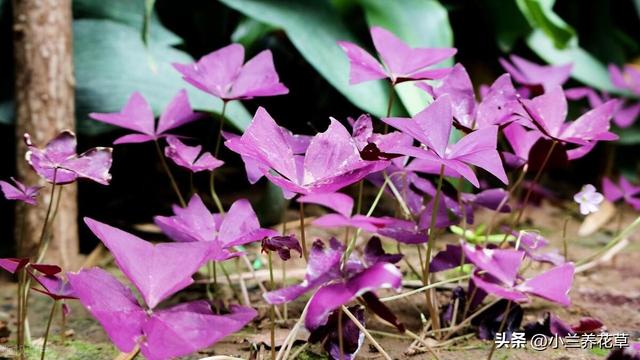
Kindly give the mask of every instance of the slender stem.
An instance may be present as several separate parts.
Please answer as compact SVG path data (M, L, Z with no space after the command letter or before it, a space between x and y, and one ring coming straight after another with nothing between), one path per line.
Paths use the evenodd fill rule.
M509 189L507 195L499 204L495 211L493 213L486 232L486 236L488 239L492 232L498 215L504 206L506 205L513 195L515 191L520 185L524 179L527 173L528 168L528 164L524 164L521 171L516 181Z
M220 145L222 137L222 133L224 125L227 102L226 100L223 100L223 104L219 119L219 130L217 135L214 153L214 157L218 157L219 153Z
M155 147L162 166L170 181L172 187L177 196L182 207L186 207L186 203L182 195L175 179L165 159L161 149L158 141L154 140Z
M433 357L434 359L438 360L439 358L432 348L426 341L416 334L407 329L404 332L416 341L424 346L427 350Z
M209 279L209 280L206 285L206 290L207 298L212 302L214 297L212 287L217 289L216 265L214 261L208 261L207 264L207 271Z
M469 274L441 281L432 283L428 285L406 292L392 296L386 297L380 299L381 302L387 302L392 301L406 297L421 293L422 292L446 284L451 283L470 278L472 276Z
M557 141L554 141L550 147L542 163L535 176L531 185L527 190L523 203L517 215L517 216L512 225L511 228L515 228L519 223L524 212L528 204L530 198L533 192L535 186L539 181L542 174L552 154L554 149L557 144Z
M510 312L512 303L511 301L508 301L507 306L504 313L503 314L503 318L500 324L500 326L497 332L498 333L502 333L506 324L509 312ZM491 360L492 357L496 349L497 343L495 340L492 345L491 349L487 357L487 360Z
M423 275L423 280L425 284L429 285L430 281L430 267L432 252L435 246L436 236L436 224L437 216L444 177L444 165L441 165L436 192L432 209L431 219L429 229L429 235L425 263L425 267ZM432 320L432 325L435 330L439 329L439 318L437 300L432 289L425 292L426 296L428 309Z
M225 267L221 265L220 267L232 291L232 293L235 299L240 302L242 301L241 298L234 287L228 272Z
M393 360L386 352L382 347L373 337L367 330L349 310L344 306L342 306L341 309L351 320L359 329L378 351L386 360Z
M339 349L339 360L343 360L344 358L344 350L343 329L343 313L340 308L339 310L338 308L338 329Z
M387 108L386 117L390 117L393 104L395 96L395 91L393 82L389 82L390 93L388 101ZM385 135L388 131L388 124L385 123L384 128L384 133Z
M219 129L217 135L216 142L214 150L214 157L218 159L223 130L226 110L227 101L223 101L222 111L221 111L219 119ZM215 204L218 209L219 213L224 214L224 209L221 201L215 189L215 170L210 172L209 184L210 192L212 198Z
M47 251L48 247L51 237L52 228L49 226L46 232L42 244L38 247L40 248L37 255L36 263L42 262ZM59 185L55 203L49 222L51 224L55 220L57 216L64 187L60 186ZM30 285L31 278L27 276L27 285Z
M286 215L287 207L285 206L283 210L282 221L282 235L286 237L287 230L287 226ZM286 261L281 261L282 271L282 286L285 286L286 284L287 273L286 268ZM283 305L283 317L285 322L287 321L288 317L288 306L286 302Z
M53 303L46 327L43 343L41 355L41 360L45 360L45 355L48 338L53 318L57 307L58 302L57 300L53 302Z
M610 241L602 248L593 254L581 260L576 262L576 272L581 272L580 268L585 264L596 258L606 252L618 243L623 239L629 236L640 224L640 216L615 237Z
M567 227L569 219L568 217L564 220L562 233L563 247L563 255L566 262L568 259L568 242L566 237L567 233Z
M448 339L459 330L465 326L475 318L494 305L500 300L498 299L492 302L487 304L483 307L476 311L468 317L463 316L464 320L454 327L449 328L449 332L441 341L445 341Z
M270 316L270 322L271 322L270 326L271 356L272 360L275 360L276 356L276 352L275 349L276 345L275 340L275 305L271 305L269 314ZM270 281L270 290L274 290L275 288L274 275L273 271L272 254L270 250L268 253L268 261Z
M18 322L17 327L17 343L18 351L22 359L24 351L23 344L23 320L23 301L24 291L23 291L25 280L25 270L23 269L19 271L18 277L19 277L17 302L17 318Z
M371 216L378 204L386 187L390 184L390 179L387 177L385 177L385 180L375 197L374 200L366 214L366 216ZM354 235L346 248L346 250L343 255L342 262L342 267L346 266L346 259L348 259L351 253L355 247L355 243L362 229L357 229Z
M356 209L356 214L360 214L361 212L363 196L364 180L360 180L358 184L358 195Z
M303 202L299 202L299 216L300 226L301 242L303 253L304 258L307 263L308 261L308 252L306 242L305 226L304 217L304 206Z
M50 221L50 217L54 202L55 192L56 186L57 172L58 168L54 168L52 185L51 188L51 196L48 204L46 213L39 240L37 252L35 257L39 257L40 253L41 253L45 237Z

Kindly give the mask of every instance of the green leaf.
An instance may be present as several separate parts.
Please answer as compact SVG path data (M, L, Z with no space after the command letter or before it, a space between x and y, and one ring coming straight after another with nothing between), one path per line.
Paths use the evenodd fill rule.
M614 132L618 134L620 138L615 144L622 145L636 145L640 144L640 128L636 127L632 127L624 129L615 129Z
M576 35L575 30L557 15L553 10L553 6L556 0L515 0L522 13L532 27L541 31L551 39L555 47L559 49L565 48Z
M194 61L189 55L172 47L152 41L146 48L136 28L112 21L87 19L74 21L74 56L76 79L76 107L79 130L92 135L112 128L97 121L89 120L87 114L91 112L117 112L126 102L133 91L140 91L150 103L155 113L160 113L173 96L182 88L187 89L191 103L195 109L206 111L219 111L222 105L221 101L194 88L182 80L181 76L170 64L174 62L188 63ZM231 124L242 130L250 121L250 115L239 102L231 102L227 110L227 116Z
M274 27L268 25L251 18L243 18L238 24L231 36L231 41L235 43L240 43L246 48L250 47L257 41L264 37L268 33L274 30Z
M336 11L327 1L319 0L308 1L290 0L220 0L225 5L259 21L284 30L292 43L302 55L324 78L354 104L363 110L378 116L385 116L389 91L384 83L379 81L353 85L349 85L349 64L346 56L336 42L342 40L357 42L354 36L349 30Z
M541 30L535 30L527 37L526 41L528 45L534 52L548 63L558 65L569 63L573 63L572 77L588 85L607 92L617 93L620 91L615 89L610 80L608 71L605 65L579 46L576 39L570 42L565 49L557 49L554 45L553 41Z
M133 27L140 32L135 36L144 37L144 24L149 0L110 0L106 1L86 0L73 0L74 19L103 19L110 20ZM149 16L149 34L150 38L159 43L170 45L180 44L182 41L179 37L163 27L155 13L151 9Z
M154 11L155 0L145 0L145 7L142 32L143 43L148 44L150 35L151 27L151 23Z
M4 101L0 101L0 124L11 125L14 121L15 112L14 105L14 101L12 100L6 100Z
M525 37L532 29L514 1L494 0L485 0L485 4L490 11L491 23L494 28L497 45L502 52L507 53L511 52L517 40Z
M358 0L364 9L367 20L370 26L381 26L392 32L412 47L453 47L453 34L446 9L436 0L407 0L399 1L377 0ZM402 102L409 113L413 115L423 110L431 99L425 92L415 87L415 82L397 85L396 90ZM443 62L441 66L451 66L453 61Z

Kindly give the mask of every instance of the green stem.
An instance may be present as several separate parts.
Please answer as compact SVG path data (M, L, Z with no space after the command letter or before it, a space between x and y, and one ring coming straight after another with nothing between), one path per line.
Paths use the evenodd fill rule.
M435 246L436 236L436 222L439 209L439 205L444 178L444 165L441 165L436 192L432 209L431 219L429 229L429 236L426 254L425 265L423 276L423 282L428 286L430 282L430 267L432 252ZM439 323L438 306L433 302L437 301L434 297L434 290L425 291L427 304L431 319L432 325L435 330L439 329Z
M271 305L269 314L270 316L270 339L271 343L270 346L271 352L271 356L272 360L276 360L276 354L275 349L276 345L275 338L275 305ZM272 255L270 251L268 253L268 261L270 281L270 290L275 290L274 274L273 272Z
M214 153L214 157L217 158L219 154L220 145L222 137L222 133L224 125L227 102L223 100L223 104L219 120L219 130L217 136Z
M344 350L343 329L343 313L339 307L338 312L339 310L338 317L338 330L339 350L339 360L343 360L344 358Z
M217 282L216 265L214 261L208 261L207 264L207 271L209 278L209 280L206 285L206 290L207 298L212 302L214 297L213 296L213 292L212 288L217 288Z
M390 93L388 101L387 108L386 117L390 117L393 103L394 101L395 96L394 85L392 82L389 82ZM384 133L385 135L388 131L388 125L386 122L384 125Z
M186 203L183 197L172 173L165 159L161 149L158 141L154 140L155 147L162 166L170 181L172 187L177 196L182 207L186 207Z
M216 140L214 151L214 156L217 160L219 154L223 128L224 126L227 101L223 101L223 104L219 119L219 127L217 135ZM211 196L220 214L224 214L224 209L221 201L215 189L215 175L214 171L210 171L209 185Z
M569 219L568 217L564 220L562 233L563 247L563 254L565 261L568 261L568 244L566 236L567 234L567 227Z
M556 145L557 145L557 141L554 141L548 151L530 186L527 190L523 203L511 227L512 229L517 227L529 202L531 196L533 192L535 186L539 181L543 172L546 167ZM505 239L507 238L507 234L505 234Z
M50 221L50 217L53 206L55 194L56 185L57 173L58 168L54 168L53 178L51 190L51 196L48 204L46 213L39 240L38 244L38 248L36 256L39 257L42 250L43 245L45 237Z
M358 194L356 210L356 214L360 214L361 212L363 196L364 180L360 180L358 184Z
M586 258L576 262L576 266L578 267L587 263L601 255L605 253L623 239L631 235L631 234L636 228L636 227L640 226L640 216L634 221L602 248L593 254Z
M45 355L48 338L52 322L58 303L56 299L53 303L46 327L42 349L41 356L41 360L45 360Z
M39 247L38 256L37 255L36 263L42 262L47 251L48 247L51 237L52 228L49 226L47 230L44 238L42 243ZM64 187L60 186L58 190L53 211L51 217L49 221L50 225L56 219L59 208L60 203L62 194ZM28 276L27 281L29 285L31 279Z
M301 244L304 258L307 263L308 263L308 254L306 242L305 226L304 217L304 207L303 202L299 202L299 218L300 224Z

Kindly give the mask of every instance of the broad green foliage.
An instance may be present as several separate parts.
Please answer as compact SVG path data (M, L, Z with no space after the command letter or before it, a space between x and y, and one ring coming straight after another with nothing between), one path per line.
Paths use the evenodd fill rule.
M311 65L332 85L354 104L364 110L378 116L386 115L386 104L388 97L388 90L383 82L372 82L353 86L349 84L349 66L347 58L336 42L342 40L357 42L354 37L336 11L327 1L260 0L219 0L224 4L250 17L275 27L283 29L292 43Z
M572 62L573 66L572 77L587 85L591 86L597 89L612 92L619 92L612 86L606 66L593 56L578 45L575 39L563 49L558 49L554 46L553 41L540 30L536 30L527 37L526 41L529 47L548 63L558 65Z
M515 0L522 14L527 20L532 30L526 37L526 43L534 52L548 63L556 65L566 64L570 62L574 64L572 77L588 85L600 90L616 92L610 81L606 66L579 45L576 31L562 19L552 10L556 0Z
M449 23L447 11L437 0L411 0L390 2L386 0L358 0L365 12L368 24L381 26L389 30L413 47L453 47L453 33ZM397 86L397 91L402 102L410 114L414 115L424 109L425 105L429 100L428 94L414 86L413 82ZM443 62L441 66L451 66L453 61Z
M114 0L106 1L84 0L73 0L74 19L105 19L127 25L138 30L138 37L142 37L145 19L147 11L147 0ZM151 11L148 12L150 37L155 42L168 45L175 45L183 42L180 38L162 26L157 16L153 12L151 6ZM105 34L100 35L105 37Z
M540 30L553 41L555 47L560 49L565 48L576 35L575 30L557 15L552 8L554 4L555 0L516 0L517 5L524 16L528 21L532 27Z
M74 21L74 58L76 66L77 95L77 117L81 120L78 124L80 130L89 133L96 133L109 127L97 122L89 120L85 121L89 112L117 112L126 102L131 93L139 90L147 99L158 114L179 89L186 88L189 92L190 99L195 110L218 111L221 107L221 101L193 88L184 82L178 72L171 67L172 62L193 62L192 58L187 54L164 44L152 41L145 47L138 29L114 21L85 19ZM237 101L229 105L227 112L229 120L238 128L243 128L250 120L250 115ZM105 34L98 37L94 34Z

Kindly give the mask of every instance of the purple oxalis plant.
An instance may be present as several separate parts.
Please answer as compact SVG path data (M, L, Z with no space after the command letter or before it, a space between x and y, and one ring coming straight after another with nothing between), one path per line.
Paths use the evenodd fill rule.
M449 69L432 69L431 67L453 56L458 51L453 48L412 48L386 29L373 26L370 31L375 48L382 60L382 64L364 49L350 42L344 41L338 42L348 57L350 64L350 84L356 84L372 80L387 79L394 85L400 82L441 78L448 73Z
M129 352L139 345L143 356L153 360L167 359L188 354L211 345L226 336L242 328L258 314L253 309L239 306L232 307L229 315L214 315L207 301L194 301L177 305L166 309L156 309L159 303L194 282L191 276L209 259L211 250L209 244L202 242L152 244L114 227L87 218L85 221L94 234L101 240L114 256L119 267L140 293L145 305L140 304L131 290L106 271L96 268L68 274L69 281L80 301L101 324L119 350Z
M635 185L628 181L624 176L620 176L617 184L608 177L604 177L602 183L603 194L606 199L611 202L614 203L622 199L623 200L637 211L640 211L640 197L638 196L640 193L640 186Z
M167 132L188 123L198 119L199 115L194 113L189 103L187 94L185 90L181 90L170 102L167 106L156 124L154 113L150 105L140 93L136 92L132 94L127 103L120 112L114 113L93 113L89 116L95 120L134 131L137 133L123 136L114 141L114 144L139 143L157 140L167 136Z
M58 184L65 184L73 182L80 178L88 179L107 186L111 178L109 171L112 163L112 148L96 147L78 155L76 151L76 135L72 132L67 130L62 132L47 143L43 149L34 145L29 134L24 135L28 150L25 156L27 161L38 174L42 178L48 182Z
M271 51L265 50L243 64L244 58L244 47L239 44L231 44L206 55L193 64L173 64L174 68L182 74L184 80L199 89L225 101L248 99L256 97L280 95L287 94L288 90L280 81L274 65Z
M471 133L454 144L450 144L453 117L450 97L445 95L437 99L424 110L411 119L399 118L385 118L383 121L409 135L421 143L422 147L406 146L399 146L393 151L412 156L425 161L420 171L436 174L441 170L444 175L459 177L463 177L478 188L479 182L471 166L483 168L491 173L506 184L508 180L496 148L498 126L489 126Z
M176 205L173 206L174 216L155 216L154 221L168 237L177 242L184 243L197 242L208 246L209 260L222 261L242 254L237 252L232 252L234 247L256 241L277 234L274 230L261 228L256 215L248 201L243 199L236 201L225 215L212 213L204 204L198 195L194 195L184 209Z
M11 177L12 184L8 182L4 181L0 181L0 188L4 195L7 200L14 200L23 202L30 205L36 205L37 203L36 198L42 186L28 186Z
M388 161L368 161L361 158L359 149L346 128L333 118L326 131L318 134L311 139L304 155L298 153L289 133L278 126L264 108L259 108L250 124L241 137L233 137L225 142L226 146L246 159L250 159L251 165L255 167L274 184L282 188L289 199L296 194L331 193L360 180L369 174L383 169L388 165Z

